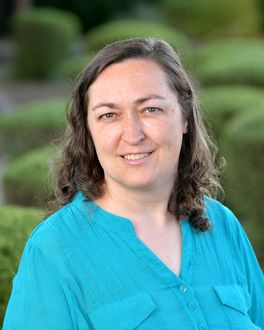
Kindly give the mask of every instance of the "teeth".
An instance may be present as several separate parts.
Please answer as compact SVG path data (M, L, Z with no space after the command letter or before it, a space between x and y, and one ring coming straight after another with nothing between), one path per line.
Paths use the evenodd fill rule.
M143 154L132 154L124 155L124 158L128 160L136 160L141 159L147 156L149 153L145 153Z

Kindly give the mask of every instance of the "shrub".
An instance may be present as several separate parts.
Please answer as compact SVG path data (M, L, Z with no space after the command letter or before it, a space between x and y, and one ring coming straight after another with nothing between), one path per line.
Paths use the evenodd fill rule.
M176 0L164 0L162 3L162 7L165 15L170 24L183 31L188 35L195 37L208 37L231 36L250 36L259 33L261 26L261 18L258 6L258 0L235 0L231 1L227 0L216 1L200 0Z
M66 115L65 117L67 101L61 97L57 99L52 99L45 101L40 101L21 106L16 109L16 111L5 113L0 116L0 150L11 155L17 155L34 148L45 145L53 139L61 136L66 124Z
M174 30L167 26L160 23L149 22L138 20L119 20L115 21L111 21L96 27L86 34L86 41L87 47L89 51L97 51L108 44L118 40L131 38L138 37L146 37L151 36L156 37L160 37L164 39L168 42L177 50L185 54L183 61L189 54L190 44L187 38L182 34Z
M55 7L62 8L72 12L76 13L78 17L82 20L82 24L85 30L86 31L92 27L97 25L110 19L115 16L125 14L130 14L133 8L135 1L123 0L103 0L95 1L77 0L73 1L65 0L34 0L34 5L41 6L49 4ZM148 2L151 1L155 3L160 0L147 0ZM136 0L137 2L141 0Z
M205 117L208 121L211 127L212 132L217 139L221 139L221 135L222 129L226 126L227 122L233 118L234 116L246 111L247 112L259 105L264 104L264 96L262 90L254 87L246 86L234 86L219 86L209 87L202 89L200 97L201 103L201 107L203 111Z
M58 76L61 78L66 79L75 80L78 75L87 65L91 59L92 55L90 54L86 54L88 55L83 55L73 56L68 58L63 61L59 67L58 72Z
M225 180L225 188L227 201L238 216L245 224L253 243L259 256L264 262L264 245L263 241L264 231L264 225L263 221L264 215L263 202L264 196L263 192L264 180L263 172L264 154L264 107L251 109L251 111L234 118L225 128L223 137L224 145L224 153L227 160L227 164Z
M47 202L52 196L49 179L48 178L48 170L50 163L50 161L53 151L51 147L46 147L29 152L10 163L3 175L3 187L5 200L9 203L27 206L40 206L45 207Z
M15 76L22 78L48 78L53 77L61 60L66 56L72 42L79 32L80 28L80 24L78 18L73 14L56 9L38 7L25 12L18 13L13 19L13 24L14 36L17 43L17 54L15 62Z
M0 286L0 324L2 324L5 311L10 294L12 285L12 280L17 270L23 248L29 235L35 226L43 219L44 215L42 210L38 209L14 206L8 205L10 206L0 206L0 279L1 277Z
M196 53L194 59L194 65L193 72L204 85L225 84L246 84L260 86L264 86L264 45L262 41L256 40L239 40L227 41L228 40L214 43L210 43L200 48Z

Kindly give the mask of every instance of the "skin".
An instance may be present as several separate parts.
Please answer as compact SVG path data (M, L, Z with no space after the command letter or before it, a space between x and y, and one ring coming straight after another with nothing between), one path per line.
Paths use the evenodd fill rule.
M172 223L173 218L167 211L167 205L177 170L183 135L187 132L187 122L183 116L175 91L170 88L166 74L159 65L152 61L144 59L130 59L109 66L100 74L90 87L88 91L88 123L95 146L98 157L105 174L104 196L96 201L100 206L113 213L130 218L137 229L141 226L142 232L149 227L147 219L152 219L151 225L161 230ZM147 157L139 159L126 159L124 155L133 155L143 154Z
M88 90L88 123L95 146L98 157L105 174L104 196L96 200L97 204L109 212L125 217L132 222L137 236L172 272L179 276L182 254L182 235L179 223L167 210L168 202L177 170L183 135L187 132L187 122L183 116L176 94L169 86L167 78L163 70L155 62L143 59L131 59L123 62L111 65L100 74ZM140 154L145 157L138 159L133 159L135 154Z

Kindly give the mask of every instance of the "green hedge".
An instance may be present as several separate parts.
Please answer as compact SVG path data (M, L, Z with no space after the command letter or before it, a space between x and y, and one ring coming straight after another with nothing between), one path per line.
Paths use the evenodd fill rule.
M229 84L246 84L260 86L264 86L264 44L262 40L243 40L224 40L220 42L210 43L206 44L197 50L193 57L193 72L202 83L204 85Z
M252 109L239 116L234 118L225 128L223 137L224 145L224 154L227 160L225 183L226 199L234 211L245 225L260 258L264 261L264 244L263 240L264 234L264 211L263 204L264 196L263 192L264 182L263 170L264 156L264 107Z
M21 106L11 112L0 114L0 151L4 152L10 155L17 155L34 148L45 145L51 141L52 139L60 137L63 133L66 123L66 115L67 101L61 97L56 99L52 99L45 101L40 101Z
M201 90L200 97L201 107L203 111L204 115L206 119L210 124L213 135L219 140L221 140L221 135L222 129L226 127L227 122L233 118L234 116L246 111L247 112L251 109L263 104L264 108L264 95L262 89L257 88L248 86L233 86L220 86L208 87Z
M65 80L75 80L80 72L85 68L90 61L92 57L91 53L86 55L82 55L74 56L68 58L61 62L61 63L58 69L57 76Z
M188 35L195 37L206 37L239 36L250 36L258 34L261 28L261 18L258 0L223 0L219 1L199 0L163 0L161 4L164 12L165 16L171 25L183 31Z
M5 200L9 203L27 206L38 206L45 207L47 202L52 196L50 182L48 176L48 170L54 150L50 147L45 147L27 153L10 163L3 175L3 187Z
M87 49L90 51L97 51L108 44L113 42L119 40L137 37L146 37L150 36L163 38L172 45L175 49L184 54L183 59L184 61L190 54L190 43L188 39L181 33L172 29L166 25L160 23L138 20L118 20L105 23L96 27L87 33L85 39L86 39Z
M8 205L10 206L0 206L0 279L1 277L0 286L0 324L2 324L5 311L12 287L12 280L17 270L23 248L29 235L37 224L40 223L44 216L43 210L38 209L21 207Z
M57 68L60 62L67 54L72 43L79 33L80 29L79 19L74 14L57 9L51 8L38 7L27 11L16 14L13 18L13 31L15 39L17 43L17 55L15 61L15 75L20 78L48 78L53 77L56 73Z

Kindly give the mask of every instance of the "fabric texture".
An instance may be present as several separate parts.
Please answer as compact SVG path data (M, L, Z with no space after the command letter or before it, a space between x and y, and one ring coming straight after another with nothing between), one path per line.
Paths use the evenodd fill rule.
M216 200L205 198L206 212L212 224L212 230L202 233L192 228L187 219L180 220L182 235L182 258L180 275L176 276L136 235L134 227L130 220L107 212L93 202L88 200L79 192L71 202L44 221L33 231L25 247L18 271L13 281L13 287L6 314L3 329L8 330L85 330L90 329L103 330L162 329L166 330L181 329L235 329L264 329L264 277L249 241L241 225L231 211Z

